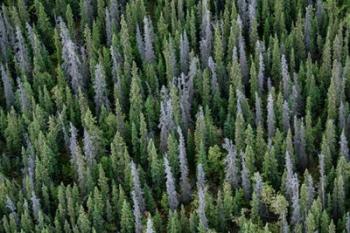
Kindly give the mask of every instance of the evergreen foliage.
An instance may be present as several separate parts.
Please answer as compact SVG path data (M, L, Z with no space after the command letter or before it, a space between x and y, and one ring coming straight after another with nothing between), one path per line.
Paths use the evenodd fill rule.
M350 3L346 0L147 0L2 0L0 9L0 232L62 232L73 233L108 232L135 233L171 232L178 233L219 232L350 233L350 153L349 149L350 127Z

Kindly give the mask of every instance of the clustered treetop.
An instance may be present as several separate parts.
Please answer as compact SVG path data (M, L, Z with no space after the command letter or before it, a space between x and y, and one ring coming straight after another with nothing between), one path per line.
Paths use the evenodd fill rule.
M76 233L105 232L137 233L169 232L176 233L229 232L255 233L294 232L321 233L350 232L350 154L349 149L350 125L350 3L346 0L80 0L2 0L0 9L0 232Z

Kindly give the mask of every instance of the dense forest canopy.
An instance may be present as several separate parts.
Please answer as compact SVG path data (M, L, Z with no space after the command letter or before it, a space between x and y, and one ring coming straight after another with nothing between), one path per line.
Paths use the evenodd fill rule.
M88 233L92 232L149 233L160 232L181 233L224 232L261 233L350 233L350 66L350 0L79 0L2 0L0 9L0 232L9 233Z

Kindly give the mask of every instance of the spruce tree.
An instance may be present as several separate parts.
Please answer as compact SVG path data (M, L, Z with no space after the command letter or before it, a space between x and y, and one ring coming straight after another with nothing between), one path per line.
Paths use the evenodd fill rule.
M4 93L6 101L6 105L8 109L9 108L13 105L15 100L15 96L13 90L13 84L9 75L9 72L7 67L4 67L1 63L0 65L0 69L3 86Z
M197 215L198 213L200 227L203 227L204 229L208 229L208 220L206 216L206 200L205 196L206 196L205 176L202 164L198 164L197 169L197 188L198 202Z
M108 96L106 84L106 80L105 73L104 69L101 64L97 64L95 68L95 72L94 87L95 94L94 99L96 108L96 112L98 112L103 107L105 107L108 111L110 104L108 98Z
M83 89L85 84L84 78L82 72L82 62L80 57L77 51L77 46L72 40L70 36L66 25L63 20L64 19L60 19L60 34L62 46L62 52L63 68L65 71L69 76L73 91L76 95L78 93L79 89Z
M183 135L180 127L179 126L177 130L179 137L179 149L178 149L180 165L180 180L181 196L183 201L186 202L190 200L192 195L191 186L189 179L189 173L188 162L185 145L184 137Z
M121 232L126 233L130 233L134 232L134 222L130 206L126 199L124 200L121 211L121 223L120 221L121 228Z
M145 204L143 196L143 189L142 191L139 175L138 170L136 167L135 163L132 160L131 162L131 170L132 178L133 190L135 197L135 201L137 201L139 207L141 212L143 212L145 209Z
M235 148L233 144L229 139L225 138L224 142L223 147L227 152L228 153L225 160L225 180L234 188L236 188L239 182L238 172L237 163L237 153Z
M177 194L175 187L175 182L171 168L168 161L167 157L164 157L164 166L166 177L166 187L168 195L169 205L170 209L175 210L179 204Z

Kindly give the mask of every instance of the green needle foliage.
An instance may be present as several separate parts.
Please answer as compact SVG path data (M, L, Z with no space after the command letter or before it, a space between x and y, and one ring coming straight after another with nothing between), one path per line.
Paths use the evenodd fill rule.
M350 233L350 149L350 2L346 0L52 0L2 0L0 9L0 232L57 233L97 233L118 232L126 233L181 232L188 233L211 232L274 233L303 232L339 232Z

